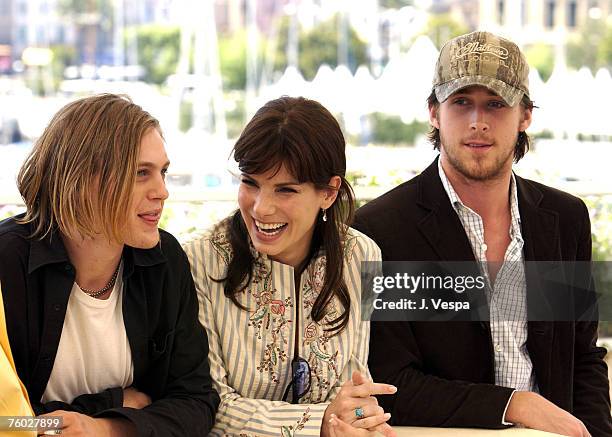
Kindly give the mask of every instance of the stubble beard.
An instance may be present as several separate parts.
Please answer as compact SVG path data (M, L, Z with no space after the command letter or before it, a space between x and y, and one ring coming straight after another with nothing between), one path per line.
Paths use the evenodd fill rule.
M460 174L467 179L480 182L493 180L501 177L505 171L508 161L512 161L514 154L514 148L508 148L508 152L502 155L497 155L492 159L487 156L471 159L461 158L456 150L464 146L457 144L455 148L446 146L447 142L440 131L441 147L445 154L450 165ZM500 147L498 144L492 147Z

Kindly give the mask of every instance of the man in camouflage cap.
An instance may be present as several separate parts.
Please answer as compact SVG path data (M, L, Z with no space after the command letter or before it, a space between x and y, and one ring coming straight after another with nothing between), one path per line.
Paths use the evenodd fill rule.
M591 257L590 222L586 206L579 198L514 175L512 165L523 157L530 145L526 131L532 120L533 103L529 97L528 64L516 43L487 32L475 32L455 38L443 45L435 69L432 90L428 100L431 129L429 138L440 155L423 173L358 209L354 226L371 237L380 245L384 261L476 261L482 264L487 285L490 319L482 322L424 322L420 321L372 322L369 365L374 380L398 386L397 395L378 399L383 409L392 413L391 424L449 427L501 428L516 425L572 436L612 436L607 368L604 362L605 349L596 346L598 322L539 322L527 320L527 289L524 261L589 261Z
M474 32L450 41L443 46L435 69L433 85L438 102L443 102L456 91L472 85L481 85L496 93L510 106L516 106L524 96L529 96L529 85L528 81L529 67L522 53L516 44L506 39L487 32Z

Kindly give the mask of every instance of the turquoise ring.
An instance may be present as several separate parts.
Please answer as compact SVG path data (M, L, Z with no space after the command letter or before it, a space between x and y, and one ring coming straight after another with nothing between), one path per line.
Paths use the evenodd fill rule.
M361 419L365 417L364 414L363 408L362 407L358 407L356 408L355 409L355 415L357 419Z

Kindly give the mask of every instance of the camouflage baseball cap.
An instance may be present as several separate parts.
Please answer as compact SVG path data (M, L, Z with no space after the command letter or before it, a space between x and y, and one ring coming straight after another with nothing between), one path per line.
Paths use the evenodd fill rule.
M498 94L508 105L513 106L519 103L525 93L529 97L529 86L528 81L529 67L525 58L516 44L511 41L488 32L478 31L456 37L449 41L442 47L436 65L433 82L434 91L439 102L443 102L454 92L471 85L481 85Z

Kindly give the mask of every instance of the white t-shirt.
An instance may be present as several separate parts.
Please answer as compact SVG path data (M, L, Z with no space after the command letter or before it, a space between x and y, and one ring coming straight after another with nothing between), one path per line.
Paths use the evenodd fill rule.
M84 292L74 283L71 291L58 349L53 368L41 402L60 401L70 403L78 396L84 394L95 394L114 387L128 388L133 382L133 363L129 344L123 320L122 305L123 283L122 279L123 265L121 265L112 293L107 300L92 298Z

